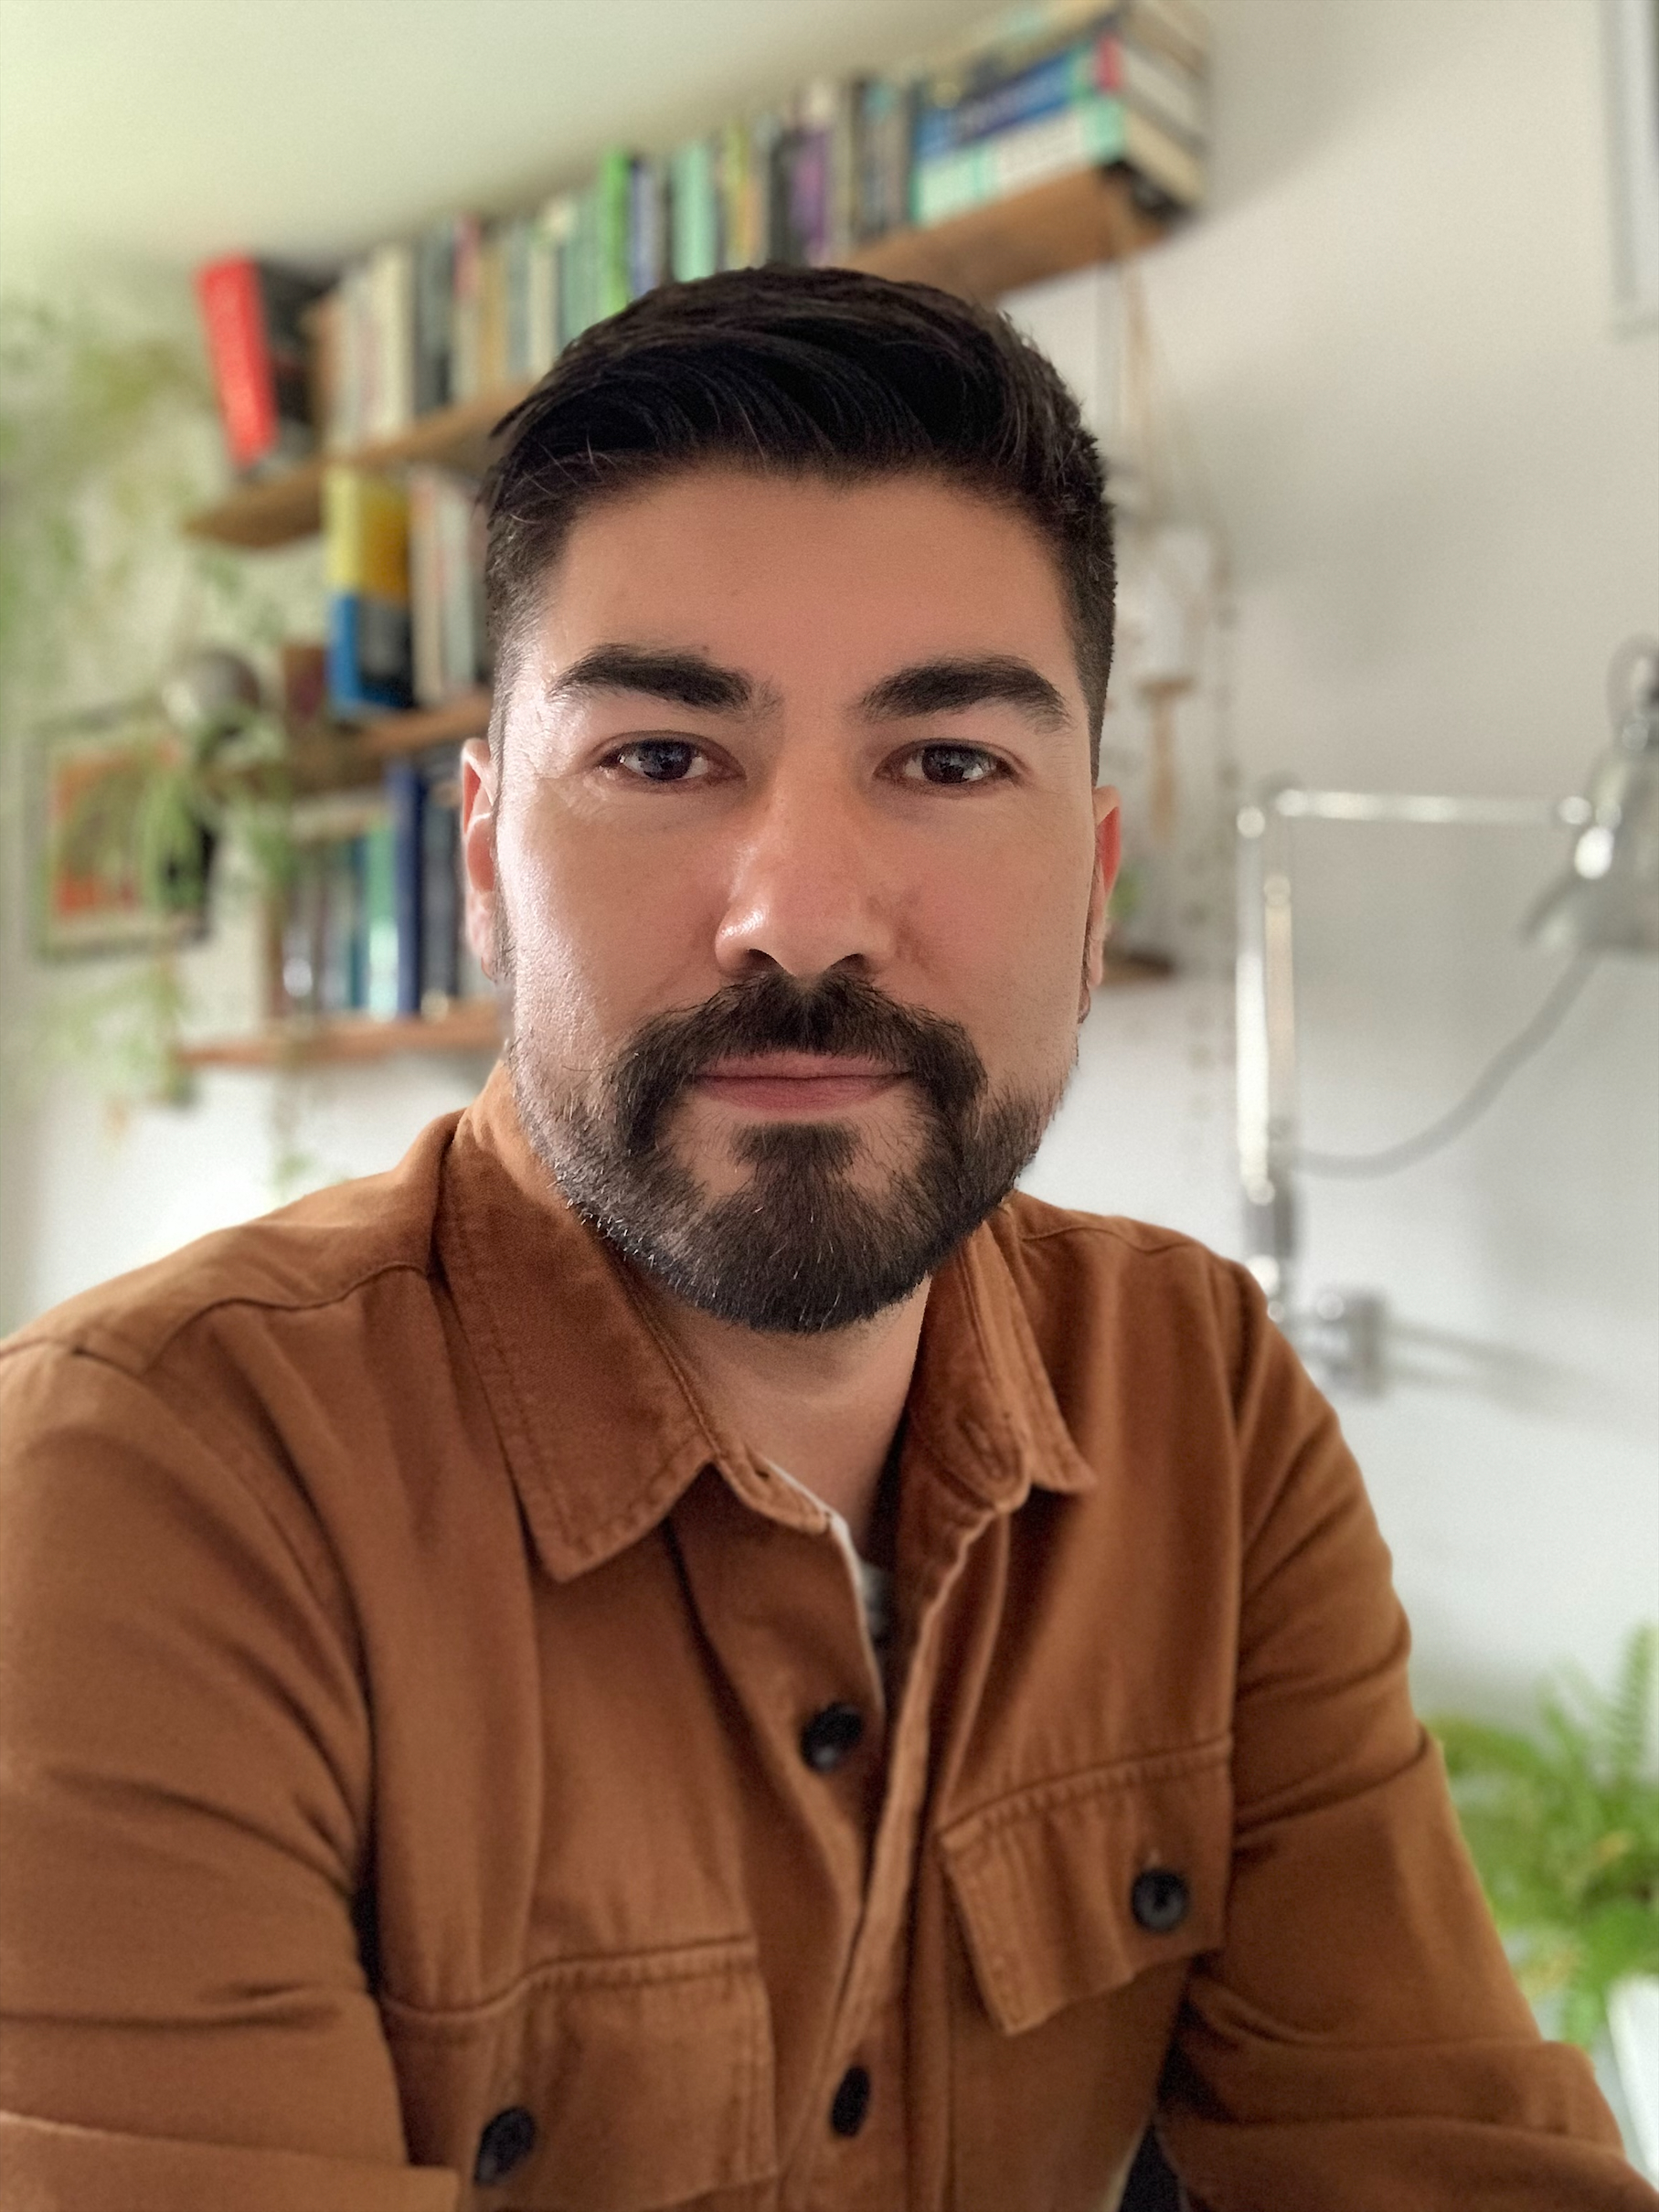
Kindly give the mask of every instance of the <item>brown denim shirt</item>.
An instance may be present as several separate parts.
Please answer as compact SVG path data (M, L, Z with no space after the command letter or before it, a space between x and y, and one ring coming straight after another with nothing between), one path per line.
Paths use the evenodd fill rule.
M885 1708L844 1554L818 1507L720 1430L606 1249L565 1210L524 1142L499 1072L475 1108L431 1125L395 1173L323 1194L68 1303L4 1347L1 2205L78 2212L1060 2212L1112 2204L1149 2113L1193 2196L1218 2212L1651 2207L1579 2055L1539 2041L1488 1921L1405 1684L1406 1632L1377 1532L1335 1420L1269 1323L1249 1277L1175 1234L1011 1200L942 1271L931 1291L899 1477L897 1698ZM858 1741L813 1722L834 1704L863 1717Z

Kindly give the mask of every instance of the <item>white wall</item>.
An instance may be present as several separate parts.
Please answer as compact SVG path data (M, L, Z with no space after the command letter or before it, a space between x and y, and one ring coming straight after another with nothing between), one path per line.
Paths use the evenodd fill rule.
M1574 790L1608 736L1601 697L1608 655L1629 632L1659 628L1659 335L1612 335L1599 17L1587 0L1219 0L1215 207L1146 267L1154 324L1230 539L1237 595L1229 724L1246 776L1287 770L1329 784L1553 795ZM1306 1281L1380 1289L1397 1314L1399 1377L1384 1398L1344 1403L1416 1626L1420 1695L1513 1705L1535 1674L1567 1654L1603 1675L1628 1625L1659 1606L1659 968L1607 962L1556 1037L1468 1137L1433 1161L1386 1182L1308 1186ZM1559 971L1516 943L1515 926L1565 855L1548 833L1313 827L1297 833L1304 1134L1311 1146L1363 1151L1414 1132L1455 1099ZM1216 986L1202 977L1164 994L1103 1001L1086 1036L1079 1079L1030 1180L1044 1195L1087 1207L1147 1212L1238 1250L1222 1070L1212 1066ZM1095 367L1086 278L1026 296L1022 314L1082 378Z
M1231 744L1249 775L1290 767L1318 782L1493 792L1568 792L1604 741L1602 671L1622 636L1659 623L1659 336L1611 335L1598 16L1590 0L1218 0L1213 209L1146 264L1152 313L1231 548L1236 602L1226 693L1185 721L1188 816L1214 800L1213 757ZM1659 1292L1659 969L1599 973L1556 1042L1455 1151L1391 1182L1311 1190L1307 1279L1381 1289L1401 1320L1404 1373L1384 1398L1345 1407L1418 1629L1420 1694L1513 1707L1544 1667L1569 1654L1603 1675L1629 1623L1659 1610L1659 1391L1654 1327ZM1302 843L1307 1139L1330 1149L1380 1144L1431 1118L1531 1008L1556 971L1516 945L1512 925L1562 856L1552 838L1515 833L1308 830ZM229 1073L208 1078L192 1114L143 1113L112 1133L96 1103L58 1081L37 1113L7 1118L6 1320L271 1201L272 1084ZM1188 929L1196 970L1179 984L1104 996L1086 1033L1079 1078L1029 1180L1060 1202L1165 1219L1236 1250L1221 879L1212 865L1193 878L1212 910ZM467 1094L467 1069L411 1062L303 1085L299 1141L322 1175L385 1165L427 1116ZM1089 273L1023 296L1017 310L1098 400L1100 282Z

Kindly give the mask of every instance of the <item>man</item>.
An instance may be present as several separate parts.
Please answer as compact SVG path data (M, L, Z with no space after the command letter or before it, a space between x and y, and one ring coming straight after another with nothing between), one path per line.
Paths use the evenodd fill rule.
M221 1236L49 1314L6 1348L4 2203L96 2212L434 2212L452 2207L1023 2212L1115 2204L1150 2118L1192 2198L1220 2212L1650 2207L1579 2055L1540 2043L1488 1923L1404 1682L1406 1638L1381 1544L1335 1426L1239 1271L1177 1236L1008 1196L1061 1095L1100 963L1117 816L1092 773L1111 649L1111 548L1099 455L1058 378L1004 322L931 292L839 273L760 271L656 293L585 336L517 413L490 490L489 588L499 654L494 726L463 763L469 923L511 1010L507 1055L473 1109L429 1128L399 1168Z

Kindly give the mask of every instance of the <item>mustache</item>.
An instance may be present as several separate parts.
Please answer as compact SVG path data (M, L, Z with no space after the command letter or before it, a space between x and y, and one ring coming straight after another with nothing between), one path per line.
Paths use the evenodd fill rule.
M832 972L804 985L779 970L725 985L697 1007L654 1016L637 1032L614 1069L614 1101L625 1147L639 1154L655 1147L665 1116L682 1092L710 1067L728 1057L751 1057L772 1051L807 1052L874 1060L916 1083L948 1125L961 1123L986 1090L987 1072L964 1027L952 1020L902 1005L856 974Z

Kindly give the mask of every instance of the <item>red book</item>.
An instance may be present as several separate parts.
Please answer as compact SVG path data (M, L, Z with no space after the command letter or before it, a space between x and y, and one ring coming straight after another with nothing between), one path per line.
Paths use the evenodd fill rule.
M296 458L312 444L309 395L302 314L324 287L311 276L245 257L229 257L203 267L197 273L197 289L229 456L235 468L245 472Z

